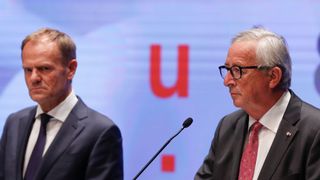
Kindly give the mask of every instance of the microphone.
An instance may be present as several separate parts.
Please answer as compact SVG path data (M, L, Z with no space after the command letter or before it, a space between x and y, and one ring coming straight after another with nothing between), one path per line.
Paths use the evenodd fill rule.
M184 129L187 128L192 124L193 120L190 116L189 118L188 118L184 121L182 125L183 127L173 136L164 144L161 148L148 162L139 172L133 179L134 180L136 180L142 173L151 163L160 153L171 141L172 140Z

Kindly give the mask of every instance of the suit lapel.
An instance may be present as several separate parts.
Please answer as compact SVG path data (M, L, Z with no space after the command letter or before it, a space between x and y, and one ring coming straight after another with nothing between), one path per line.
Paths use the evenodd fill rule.
M298 130L295 126L298 120L299 121L301 105L302 101L292 92L290 90L291 96L291 98L285 113L275 137L268 154L265 160L265 162L262 168L258 179L260 180L265 179L271 179L279 164L287 149L293 140L298 131Z
M235 137L238 137L234 144L233 149L233 156L234 162L232 167L232 171L229 171L233 173L231 176L231 179L233 179L237 180L238 178L239 169L242 153L245 140L248 129L248 116L249 115L245 114L241 116L240 117L237 121L238 122L236 128L234 129L235 131Z
M84 125L79 122L81 120L87 117L87 112L85 106L80 99L79 99L77 104L71 112L66 120L63 124L61 128L51 144L43 158L43 160L41 166L39 170L39 173L36 179L43 179L57 159L64 153L67 148L85 127Z
M19 125L19 128L18 133L19 133L17 137L21 137L22 138L18 138L17 150L16 155L17 153L17 167L16 165L17 171L16 170L18 179L22 179L23 175L24 159L29 136L34 122L35 112L36 114L36 108L33 108L28 115L25 116L18 120L20 121Z

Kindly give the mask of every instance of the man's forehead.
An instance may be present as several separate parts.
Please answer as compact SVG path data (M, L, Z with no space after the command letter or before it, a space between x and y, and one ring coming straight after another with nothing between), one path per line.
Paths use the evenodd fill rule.
M256 46L255 48L256 43L252 42L244 41L246 42L237 42L233 43L229 50L226 60L226 64L234 64L238 65L254 63L256 62Z

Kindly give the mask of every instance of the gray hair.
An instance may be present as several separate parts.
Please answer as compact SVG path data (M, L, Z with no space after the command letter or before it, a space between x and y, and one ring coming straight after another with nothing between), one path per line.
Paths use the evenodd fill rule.
M281 68L282 72L282 77L279 84L278 84L277 88L284 90L286 90L290 87L291 83L291 60L288 49L287 44L284 38L277 34L260 27L256 27L240 33L232 39L232 43L246 41L257 41L256 54L256 61L262 66L273 67L277 66Z
M63 61L64 64L67 64L70 60L75 59L76 59L76 46L71 37L64 33L60 31L54 29L48 28L43 28L36 31L25 37L25 38L22 42L21 46L21 50L23 50L26 44L31 41L39 41L45 39L50 42L54 42L58 45Z

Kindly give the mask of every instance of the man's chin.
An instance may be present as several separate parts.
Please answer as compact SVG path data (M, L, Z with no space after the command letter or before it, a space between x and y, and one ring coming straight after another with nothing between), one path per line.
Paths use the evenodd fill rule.
M233 99L233 102L234 106L239 108L240 107L240 103L235 99Z
M38 94L30 94L31 99L34 101L38 103L43 102L46 98L47 100L46 96Z

